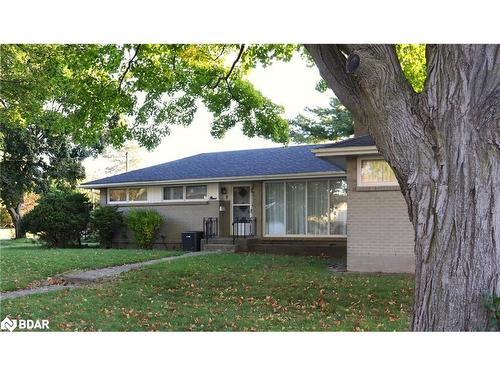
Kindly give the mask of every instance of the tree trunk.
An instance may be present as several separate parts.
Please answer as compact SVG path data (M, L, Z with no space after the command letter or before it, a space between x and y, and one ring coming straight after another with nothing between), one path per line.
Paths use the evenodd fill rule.
M15 232L15 239L23 238L25 234L22 230L21 225L22 214L21 210L22 206L22 202L15 207L9 207L7 208L14 226Z
M411 329L418 331L449 331L488 330L492 329L492 321L485 306L486 296L500 295L500 114L498 110L500 101L499 46L427 46L427 79L424 92L416 94L405 79L392 46L337 46L315 45L307 47L317 64L323 77L357 120L367 126L379 150L393 168L408 206L409 216L415 231L415 296ZM360 64L352 75L345 71L346 55L360 56Z

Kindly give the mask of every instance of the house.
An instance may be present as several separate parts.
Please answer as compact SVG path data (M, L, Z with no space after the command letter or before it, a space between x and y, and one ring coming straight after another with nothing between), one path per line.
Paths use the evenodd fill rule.
M260 252L322 254L347 258L347 269L351 271L374 272L414 272L414 232L408 218L407 207L391 168L380 156L371 136L365 135L330 144L308 145L210 153L205 153L85 183L81 187L100 190L101 205L115 205L125 210L135 207L157 209L166 219L157 243L163 246L179 246L183 231L205 231L208 243L205 248L228 246L228 238L234 237L240 249ZM129 246L132 242L131 235L125 232L115 235L116 246Z

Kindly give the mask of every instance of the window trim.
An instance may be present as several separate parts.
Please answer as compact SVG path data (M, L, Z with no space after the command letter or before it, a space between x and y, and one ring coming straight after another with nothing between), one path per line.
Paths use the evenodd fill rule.
M122 187L114 188L116 187L108 188L107 189L107 203L111 205L126 204L143 204L149 202L149 188L146 186L131 186L129 187ZM130 198L129 193L129 189L146 189L146 200L137 200L131 201ZM126 200L122 201L112 201L111 199L111 195L110 191L113 190L125 190L126 196Z
M128 188L108 188L107 191L107 199L109 204L115 204L126 203L128 200ZM125 200L114 200L116 201L111 200L111 191L113 190L124 190L125 192Z
M161 195L162 193L162 201L165 202L181 202L185 201L186 186L184 185L170 185L166 186L162 186ZM182 188L182 194L183 198L181 199L165 199L165 189L168 188L180 188L178 187Z
M387 163L383 157L381 156L372 156L368 157L358 157L357 160L357 186L360 187L371 187L394 186L399 186L397 179L393 182L363 182L361 178L361 171L362 161L373 160L382 160L386 162Z
M324 180L328 181L328 188L330 188L330 179L343 178L347 181L347 175L334 175L336 176L308 179L296 179L263 181L262 192L262 225L261 223L262 237L269 238L314 238L318 239L325 238L338 238L342 239L347 238L348 234L330 234L330 227L331 223L329 220L328 229L328 234L320 235L308 234L307 221L306 222L305 234L266 234L266 204L266 187L268 183L280 183L284 184L284 199L285 203L284 214L284 222L286 228L286 182L305 182L306 206L305 212L307 220L307 200L308 186L307 182ZM330 207L330 196L328 193L328 207Z
M196 201L205 201L209 200L208 188L208 184L193 184L191 185L184 185L184 200L189 202ZM187 187L194 187L197 186L205 186L206 190L205 198L194 198L188 199L187 196Z
M132 203L139 203L148 202L149 200L148 188L146 187L130 187L128 188L127 189L127 200ZM130 190L132 189L139 189L137 190L145 189L146 191L146 199L144 200L131 200L130 197Z
M208 185L210 184L190 184L186 185L165 185L161 186L162 190L161 191L161 202L173 202L171 203L180 202L205 202L210 200L210 197L208 193L209 192ZM189 186L205 186L206 188L206 197L208 198L198 199L200 198L192 199L188 199L186 198L187 188ZM164 189L167 188L171 188L174 187L182 187L183 189L183 198L181 199L164 199Z

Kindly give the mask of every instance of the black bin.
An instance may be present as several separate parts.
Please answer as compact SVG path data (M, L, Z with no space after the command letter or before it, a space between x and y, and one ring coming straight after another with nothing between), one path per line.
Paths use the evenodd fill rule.
M201 231L188 231L182 233L182 247L183 251L193 252L194 251L200 251L201 245L201 240L203 236L203 232Z

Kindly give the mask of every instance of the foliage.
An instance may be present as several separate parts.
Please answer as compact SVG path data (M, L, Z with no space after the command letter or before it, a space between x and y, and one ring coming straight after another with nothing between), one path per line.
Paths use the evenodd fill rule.
M30 192L43 192L48 190L51 184L62 186L67 183L74 187L77 181L85 175L81 162L88 154L85 150L80 147L71 144L69 137L62 135L55 135L36 125L30 125L23 127L10 127L0 124L0 129L2 136L3 155L0 161L0 197L7 207L15 207L24 202L25 195Z
M218 138L237 123L242 123L244 133L249 136L259 136L286 143L288 132L287 121L282 117L284 110L264 96L245 78L257 64L267 65L277 60L288 61L299 47L292 45L160 45L77 45L1 45L1 76L2 82L0 122L10 128L36 124L57 134L70 135L73 142L81 146L94 147L109 144L120 147L126 139L136 139L144 146L151 148L158 144L162 136L168 134L171 124L187 125L191 123L198 104L203 103L213 115L212 134Z
M128 227L132 232L136 243L142 248L148 249L153 247L154 240L156 235L164 221L164 217L155 210L151 209L146 210L136 209L132 209L126 214L125 220Z
M47 281L57 282L57 275L67 271L93 269L139 262L154 259L182 254L182 252L159 250L115 249L85 248L63 249L49 249L26 239L8 240L0 241L1 252L0 263L0 291L7 291L38 286Z
M110 248L112 245L113 234L123 225L123 215L115 206L107 206L94 209L91 213L90 220L90 230L99 240L101 246L105 248Z
M26 316L50 319L50 330L63 331L308 331L404 331L408 329L413 293L412 286L413 278L408 275L398 275L331 273L326 270L328 260L312 257L258 255L252 254L218 254L180 259L166 265L162 264L123 274L116 282L105 283L96 288L84 288L2 301L2 314L14 316Z
M0 228L3 228L12 227L12 221L7 209L2 205L0 205Z
M426 79L426 56L425 52L426 48L426 44L396 44L396 52L404 74L407 79L413 88L418 93L423 91Z
M352 117L350 113L340 102L335 96L330 99L330 106L326 108L317 107L305 109L306 115L300 114L290 121L290 137L294 142L301 143L315 143L327 140L334 140L352 135L354 131Z
M489 312L491 316L491 322L493 327L495 327L496 331L500 331L500 296L496 295L491 295L486 298L485 306Z
M87 197L81 193L68 190L54 190L42 195L37 206L23 217L22 222L23 230L40 235L40 239L52 247L66 247L75 245L79 245L80 241L81 232L87 229L90 216L91 205Z

